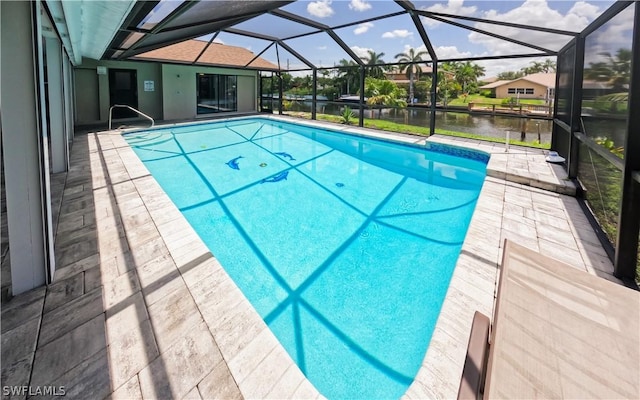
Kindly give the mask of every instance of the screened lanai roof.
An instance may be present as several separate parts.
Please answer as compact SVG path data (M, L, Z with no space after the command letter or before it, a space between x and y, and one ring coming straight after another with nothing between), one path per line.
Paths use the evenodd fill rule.
M421 60L441 61L553 56L579 32L608 8L614 1L589 0L578 2L534 0L506 1L486 1L320 0L286 1L161 0L157 1L100 1L82 2L82 20L94 21L87 31L109 24L116 26L101 31L113 33L100 54L94 45L89 58L123 60L186 40L201 40L206 51L213 42L244 48L276 65L282 70L300 70L336 66L343 60L362 65L372 52L378 56L373 64L392 64L398 61L396 55L412 48L422 53ZM111 14L105 12L104 7L119 9ZM76 2L62 2L66 10ZM193 57L192 64L200 63L198 54ZM94 17L94 9L101 13L102 18ZM255 60L249 60L246 67L258 67L250 64ZM60 2L46 1L56 7Z

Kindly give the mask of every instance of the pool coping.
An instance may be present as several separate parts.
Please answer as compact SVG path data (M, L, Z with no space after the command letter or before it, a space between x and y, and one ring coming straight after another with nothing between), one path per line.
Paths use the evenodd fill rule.
M182 268L179 260L188 258L187 254L174 254L175 250L170 238L180 237L180 243L187 241L193 244L190 249L197 255L211 254L209 265L211 275L224 276L223 280L233 289L220 294L219 304L236 304L226 310L216 310L216 314L224 321L232 320L234 315L245 315L246 321L236 321L243 324L245 329L233 331L243 337L238 337L240 343L247 343L246 349L239 347L234 343L227 347L229 339L221 337L220 333L212 328L212 334L237 383L240 390L246 398L261 398L266 395L259 387L264 384L264 379L259 375L246 371L261 371L260 366L271 353L277 351L279 360L270 368L279 368L283 374L295 376L297 380L302 374L297 365L267 326L254 308L224 270L180 212L173 206L170 210L165 207L158 215L154 209L149 210L152 218L164 220L169 219L174 221L169 229L175 229L176 225L180 226L180 235L176 234L163 227L158 227L170 252L175 258L178 269ZM390 143L398 143L419 149L429 148L425 137L413 137L406 135L390 135L385 133L348 127L340 130L326 124L295 120L286 117L260 116L260 118L332 130L365 138L370 138ZM129 146L123 135L119 135L114 146L126 161L125 165L132 178L139 175L155 181L142 162L133 160L137 156ZM169 196L158 186L150 193L146 193L137 188L142 198L152 197L164 204L163 198ZM417 374L415 380L404 395L422 392L421 386L426 385L428 381L418 378L421 374ZM201 282L190 279L188 272L185 278L187 286L192 293L197 292ZM252 119L256 117L218 119L214 123ZM208 311L202 311L205 321L211 328L219 324L215 321L207 319ZM206 308L205 300L193 295L199 307ZM197 125L187 123L162 126L162 128ZM424 370L426 365L431 365L434 361L425 359L422 363ZM248 333L256 333L255 339L243 336ZM132 128L125 133L134 133L141 130ZM463 146L446 145L463 149ZM432 343L441 339L432 338ZM313 387L312 383L307 380L309 386ZM276 376L281 374L272 371ZM488 156L486 152L478 151ZM478 152L477 148L471 151ZM318 391L318 396L323 397ZM289 386L283 382L283 386Z
M544 162L545 152L535 149L511 147L508 153L502 144L484 144L480 141L459 140L437 136L429 138L326 123L317 121L302 120L284 116L258 115L262 118L330 129L335 131L423 148L429 142L442 143L478 151L483 151L491 155L487 168L487 177L476 207L430 343L419 371L403 398L446 398L455 397L463 365L472 317L475 310L492 315L503 234L487 235L485 225L479 217L478 208L486 207L491 211L496 211L494 202L485 200L494 189L494 183L502 187L502 182L512 179L521 184L567 194L575 193L573 183L554 174L565 171L549 166L552 170L552 179L543 180L539 175L534 176L506 171L508 157L536 157ZM217 342L223 344L220 349L243 395L249 398L262 397L265 393L261 387L264 383L260 366L271 352L277 348L279 362L270 366L281 369L279 376L295 376L298 381L302 373L239 289L233 287L219 303L237 305L219 311L225 321L237 314L245 315L246 319L242 324L253 325L241 331L233 331L241 336L235 339L247 346L223 346L231 339L218 337L214 328L212 332ZM204 254L210 252L197 235L184 220L181 238L193 243L191 251ZM140 171L145 165L127 155L127 170ZM159 229L169 250L173 254L171 239L176 237L173 232ZM211 266L215 275L225 275L225 280L230 280L212 254ZM292 386L287 382L277 381L273 388ZM159 188L159 193L151 194L141 193L141 196L167 196ZM191 282L185 278L188 287L193 293L196 282ZM216 120L218 122L256 117L256 116ZM162 127L193 125L193 123L180 123ZM207 321L206 311L202 313L210 326L215 326L215 321ZM255 333L255 339L246 337L246 331ZM132 152L119 144L120 151ZM176 208L179 215L172 219L184 219ZM145 176L149 172L137 172ZM149 210L154 219L154 210Z
M161 188L122 136L123 131L109 131L96 134L103 150L115 150L155 224L160 235L198 308L238 387L245 398L319 398L323 397L306 378L249 302ZM477 310L492 316L499 260L501 255L501 241L505 236L506 197L508 192L516 190L531 191L545 197L549 192L508 183L503 178L487 176L481 191L432 338L419 371L403 398L455 398L462 369L473 312ZM314 126L423 147L429 140L446 143L451 139L438 137L425 138L352 127L343 128L322 122L307 121L288 117L259 115L259 117ZM488 152L493 157L499 153L494 144L488 145L454 141L454 145ZM204 286L224 288L216 291L215 300ZM589 271L600 275L609 273L606 267ZM535 151L537 157L544 157L544 152ZM558 199L562 195L554 193L552 199ZM520 242L528 240L525 235L521 235ZM173 124L161 127L186 125ZM583 262L582 268L590 270Z
M571 196L575 196L577 191L575 183L569 179L563 165L545 162L549 151L545 150L520 146L507 145L499 142L487 142L480 140L439 135L427 136L405 133L393 132L340 124L324 121L301 119L285 115L263 114L257 114L238 117L228 117L212 120L180 122L154 127L162 129L174 127L203 125L219 122L261 118L327 129L337 132L393 143L424 149L435 143L470 151L485 154L490 157L487 164L487 176L493 177L528 186ZM533 161L536 168L522 168L518 158L524 154ZM144 128L132 128L121 131L125 133L148 130Z

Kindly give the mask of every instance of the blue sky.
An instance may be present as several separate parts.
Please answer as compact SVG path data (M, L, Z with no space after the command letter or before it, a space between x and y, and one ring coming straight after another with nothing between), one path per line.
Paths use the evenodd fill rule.
M413 2L417 8L437 12L477 17L579 32L611 5L614 1L547 1L543 0L509 1L466 1L462 0L432 1L417 0ZM426 49L408 14L335 30L348 46L361 57L369 50L385 54L383 59L388 62L395 62L394 56L412 47L421 50ZM429 19L422 19L423 24L440 59L493 55L536 53L536 50ZM401 11L402 7L390 0L305 0L287 5L282 9L332 27L364 19ZM341 59L349 57L325 32L285 42L316 66L333 66ZM459 22L553 50L558 50L569 41L570 37L457 20ZM312 31L312 29L271 15L265 15L245 22L235 27L282 38L288 36ZM225 33L221 33L216 40L229 45L245 47L257 54L267 46L268 42ZM509 60L477 62L486 68L488 76L493 76L500 72L520 69L535 59ZM280 48L280 64L292 68L306 68L306 66L292 55ZM271 47L262 57L277 64L276 47Z

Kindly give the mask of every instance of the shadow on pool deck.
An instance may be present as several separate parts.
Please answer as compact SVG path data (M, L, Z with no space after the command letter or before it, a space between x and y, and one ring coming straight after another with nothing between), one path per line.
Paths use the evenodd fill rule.
M321 397L296 366L255 311L153 179L117 131L76 136L62 199L55 246L58 267L54 284L16 296L2 306L2 386L63 387L68 398L186 398L316 398ZM406 398L455 398L474 310L492 315L497 267L501 254L501 243L507 238L615 282L612 266L575 198L493 177L486 178L439 320L420 372L406 394ZM544 152L528 150L507 155L506 165L533 175ZM473 147L499 155L496 145L473 143ZM437 137L429 139L467 146L464 140ZM22 392L7 398L26 398Z

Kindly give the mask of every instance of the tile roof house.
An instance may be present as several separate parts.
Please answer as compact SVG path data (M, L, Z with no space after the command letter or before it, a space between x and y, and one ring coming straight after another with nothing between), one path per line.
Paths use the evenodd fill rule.
M409 83L410 81L406 73L406 69L402 72L398 72L395 68L393 71L386 72L385 75L387 79L393 81L398 84L403 83ZM414 77L414 82L421 78L425 76L429 76L434 72L431 66L420 65L421 72L419 77ZM455 75L454 73L450 71L440 70L440 72L444 73L448 76L451 77Z
M484 82L485 84L489 84L498 81L498 78L496 77L483 77L479 79L480 82Z
M482 90L490 90L494 92L496 98L504 98L513 97L539 99L549 99L553 98L555 87L556 73L536 73L512 80L500 80L478 87Z
M392 80L396 83L409 83L409 78L407 77L406 70L402 72L398 72L398 70L394 70L384 73L388 80ZM431 75L433 71L431 66L420 65L420 71L421 69L420 77L427 75ZM414 81L418 80L415 76Z
M498 87L502 86L511 82L514 82L510 80L496 80L492 82L491 82L479 87L479 89L486 89L484 90L490 89L494 89Z
M208 42L192 39L136 55L133 59L191 64L196 60L198 65L224 66L225 67L243 67L267 70L279 70L278 66L260 57L256 58L255 54L245 48L241 47L225 45L220 43L214 42L207 47Z

